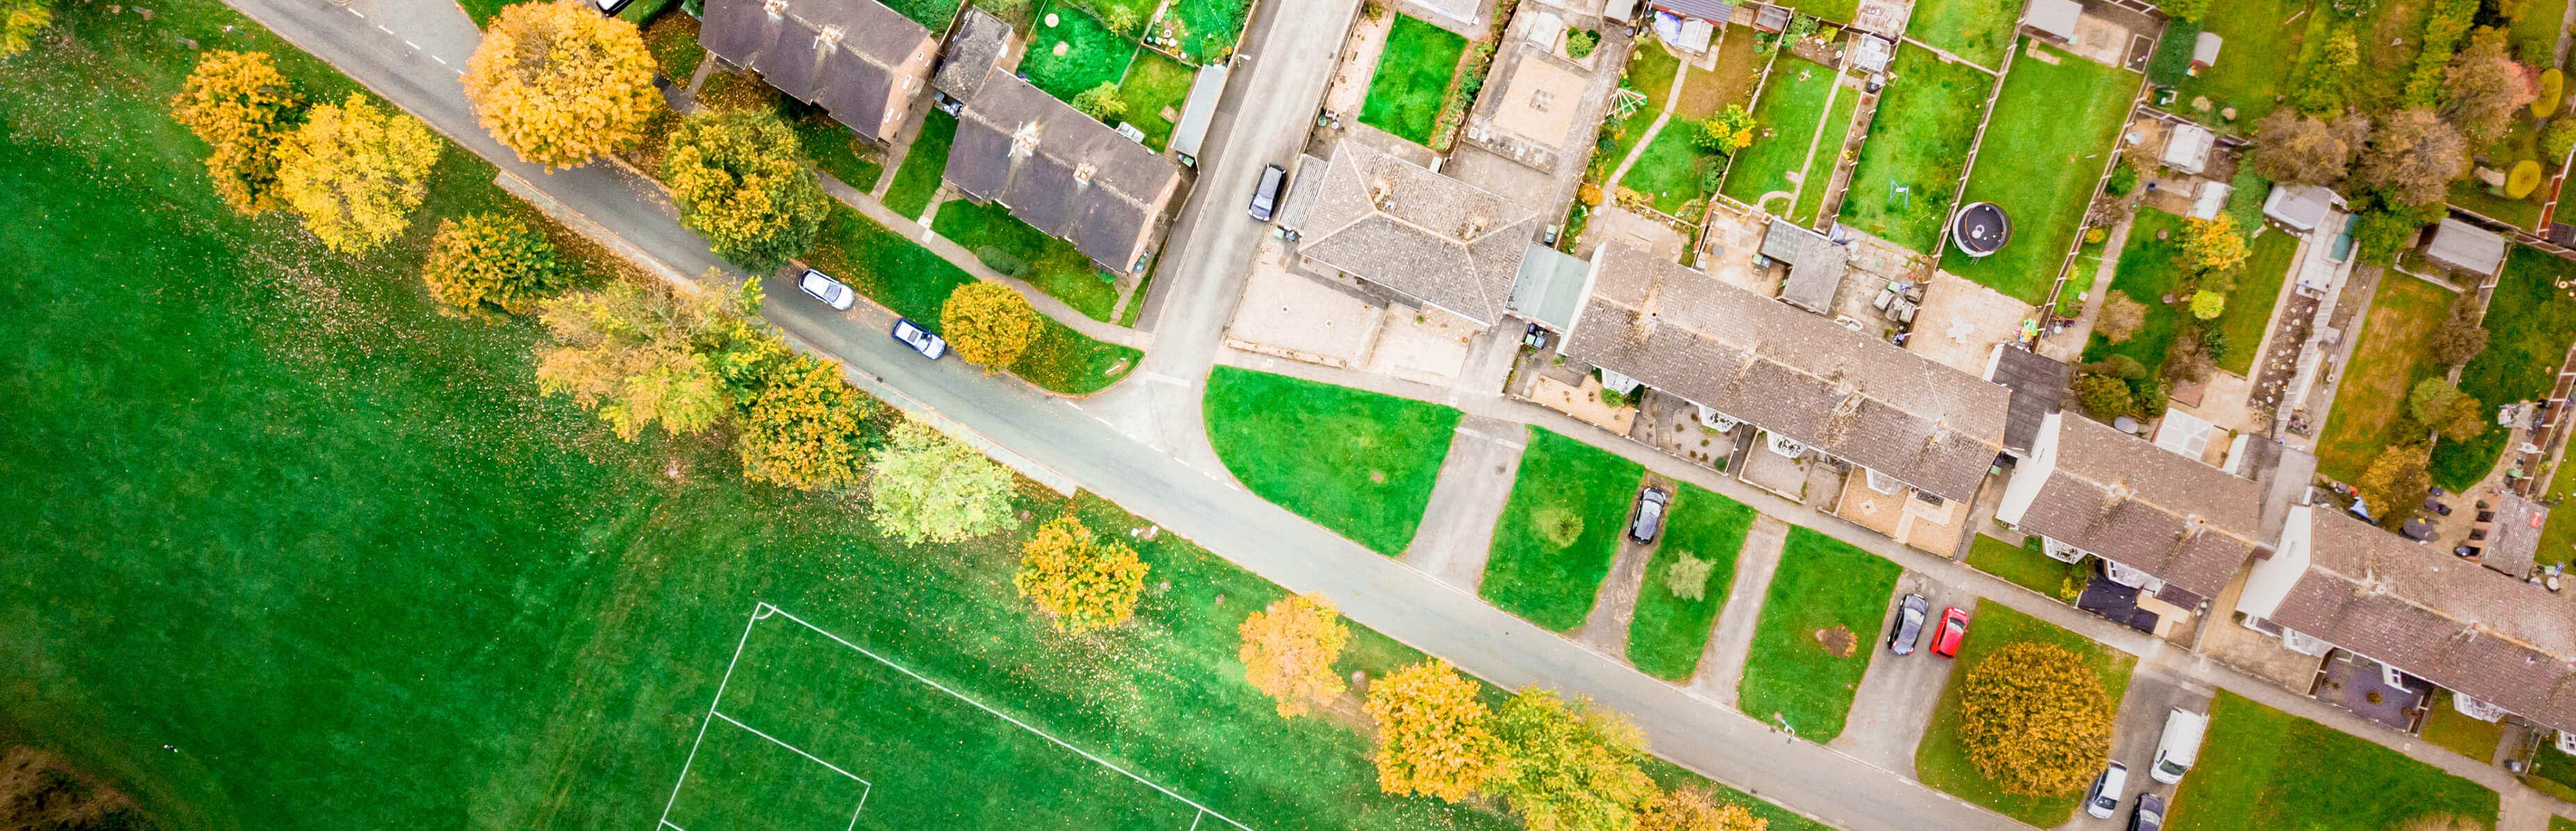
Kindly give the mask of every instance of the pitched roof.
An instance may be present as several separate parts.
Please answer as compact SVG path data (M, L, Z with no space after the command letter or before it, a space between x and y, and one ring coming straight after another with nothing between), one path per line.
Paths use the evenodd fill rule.
M2061 41L2072 41L2075 37L2077 25L2082 12L2082 5L2075 0L2029 0L2022 21L2037 31Z
M1181 183L1180 166L1010 74L995 73L962 112L943 176L976 199L999 201L1031 226L1068 241L1101 266L1123 273L1131 270Z
M1566 343L1566 353L1947 499L1973 498L2000 449L2010 391L1880 340L1625 245L1610 241L1597 249L1593 292Z
M1542 221L1537 212L1510 200L1353 141L1340 142L1324 171L1314 207L1307 219L1301 254L1351 275L1488 325L1500 321L1524 252Z
M2147 573L2200 597L2215 597L2227 586L2257 545L2261 492L2256 484L2086 418L2060 414L2053 470L2015 525Z
M928 28L875 0L707 0L700 44L729 62L755 70L766 82L792 97L821 106L845 124L874 140L887 138L880 133L890 106L899 103L900 67L934 44Z
M933 88L960 101L972 100L1005 52L1012 29L1006 21L982 9L970 6L962 15L954 32L948 37L942 62L932 79Z
M2426 251L2427 258L2446 267L2488 275L2497 274L2509 247L2502 236L2457 219L2445 217L2439 224Z
M2550 507L2510 492L2498 492L2494 504L2495 514L2485 544L2479 553L2480 563L2489 568L2517 578L2530 576L2536 564L2536 555Z
M2314 185L2295 186L2276 184L2267 195L2264 210L2266 215L2298 231L2312 230L2325 220L2340 199L2332 190Z
M2576 596L2566 596L2459 560L2442 551L2411 542L2330 509L2311 509L2308 567L2266 619L2385 663L2407 673L2561 730L2576 730L2576 626Z
M1734 4L1723 0L1651 0L1650 6L1681 16L1698 18L1715 23L1727 23L1733 11Z
M2030 451L2047 415L2058 410L2071 375L2071 368L2063 363L2014 344L2006 344L1998 349L1988 374L1990 380L2012 390L2003 442L2006 449L2018 452Z
M1762 256L1787 263L1789 273L1781 297L1791 304L1818 314L1832 314L1835 294L1846 272L1849 250L1822 235L1782 219L1774 218L1770 222L1758 249Z
M1528 243L1514 282L1508 303L1509 311L1561 332L1570 327L1583 306L1591 270L1589 262L1533 241Z

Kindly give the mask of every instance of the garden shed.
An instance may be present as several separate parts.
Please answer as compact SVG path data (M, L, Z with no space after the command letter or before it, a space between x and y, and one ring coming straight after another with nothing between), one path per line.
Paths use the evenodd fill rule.
M2438 226L2425 252L2426 258L2433 263L2453 270L2488 276L2498 273L2509 246L2503 236L2455 218L2445 218Z
M2191 63L2194 70L2213 67L2223 44L2222 36L2204 29L2197 34Z
M2076 39L2078 22L2083 9L2077 0L2030 0L2025 12L2024 23L2042 37L2061 44L2071 43Z
M2267 217L2291 230L2303 233L2316 230L2342 202L2341 198L2328 188L2313 185L2293 186L2276 184L2266 198L2263 211Z
M2210 130L2197 124L2182 123L2174 126L2170 133L2162 160L2165 165L2185 174L2197 176L2203 172L2215 143L2215 136Z

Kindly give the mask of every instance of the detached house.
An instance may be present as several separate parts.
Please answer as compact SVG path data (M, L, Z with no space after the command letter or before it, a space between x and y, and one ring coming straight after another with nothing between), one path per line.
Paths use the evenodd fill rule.
M1122 274L1141 273L1148 264L1171 213L1179 204L1183 181L1181 166L1014 76L997 71L982 81L962 110L943 176L977 201L1000 203L1034 228L1067 241L1102 268Z
M1300 256L1358 279L1485 326L1497 324L1508 310L1524 255L1544 222L1538 211L1392 155L1345 140L1325 165L1311 205L1303 218ZM1310 161L1300 179L1319 178Z
M2057 412L2046 415L2029 453L2017 465L1997 507L1996 520L2042 538L2046 555L2072 563L2088 555L2104 560L2108 579L2138 591L2136 607L2159 617L2158 630L2201 612L2223 591L2258 546L2261 491L2255 483L2083 417Z
M925 26L874 0L706 0L700 42L710 52L732 64L757 71L766 82L794 98L823 107L833 117L871 141L882 142L895 135L909 116L911 104L924 92L940 42Z

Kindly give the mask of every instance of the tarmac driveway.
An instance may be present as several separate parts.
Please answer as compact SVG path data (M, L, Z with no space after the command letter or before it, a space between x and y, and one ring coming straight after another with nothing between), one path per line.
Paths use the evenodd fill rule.
M1902 575L1879 629L1867 646L1884 651L1901 600L1906 593L1923 593L1929 602L1925 630L1912 656L1882 655L1871 663L1856 694L1845 729L1829 746L1874 766L1915 778L1914 751L1927 728L1955 662L1930 654L1931 632L1946 606L1960 606L1971 611L1970 637L1974 637L1973 614L1977 597L1964 590L1939 584L1924 574L1910 570Z

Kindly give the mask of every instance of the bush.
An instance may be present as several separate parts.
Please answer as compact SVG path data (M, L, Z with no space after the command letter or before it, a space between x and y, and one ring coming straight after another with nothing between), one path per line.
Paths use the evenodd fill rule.
M2533 84L2537 96L2530 104L2530 112L2534 118L2548 118L2562 105L2565 85L2564 73L2559 69L2553 67L2541 72Z
M562 287L563 272L553 245L540 233L513 217L479 212L459 219L442 219L432 242L432 250L421 271L432 296L450 311L481 311L486 305L514 315L532 312L542 296Z
M1044 321L1024 297L1010 287L990 282L976 281L956 286L942 308L941 316L944 333L960 359L983 366L988 374L1011 366L1044 331Z
M1577 59L1586 58L1597 49L1601 36L1597 30L1581 30L1568 35L1565 46L1565 53L1570 57Z
M2159 418L2166 413L2168 405L2168 388L2163 379L2151 376L2127 381L2127 385L2132 403L2132 414L2140 418L2149 419Z
M2545 177L2539 161L2524 159L2516 162L2509 170L2502 194L2505 198L2518 200L2530 197Z
M1099 85L1076 95L1071 104L1074 108L1095 119L1105 123L1122 118L1126 113L1126 102L1120 97L1121 89L1119 84L1114 82L1104 82Z
M1757 125L1753 117L1740 105L1731 104L1702 122L1694 140L1695 145L1703 150L1731 154L1748 147L1755 138Z
M1570 510L1559 506L1550 505L1538 508L1533 513L1532 522L1537 535L1559 548L1569 547L1580 538L1584 525L1583 517Z
M2553 163L2565 160L2571 150L2576 150L2576 119L2558 119L2553 121L2541 135L2541 144L2544 155Z
M2126 195L2135 189L2139 181L2139 175L2135 168L2127 164L2121 164L2115 168L2105 185L2105 192L2109 195L2117 197Z
M2193 317L2200 320L2214 320L2225 312L2227 297L2219 292L2203 290L2194 293L2189 300L2189 310Z
M2129 384L2120 378L2096 374L2089 374L2077 379L2075 386L2077 397L2089 414L2098 419L2107 421L2119 416L2131 414L2135 406Z
M2148 65L2147 74L2150 82L2160 86L2171 86L2177 84L2186 76L2201 27L2193 20L2187 20L2177 13L2176 18L2170 22ZM2206 0L2197 0L2205 4Z
M2107 757L2114 706L2102 681L2077 654L2051 643L2021 642L2005 645L1971 669L1961 690L1959 738L1975 767L2009 794L2043 797L2070 793L2083 788L2102 767Z

